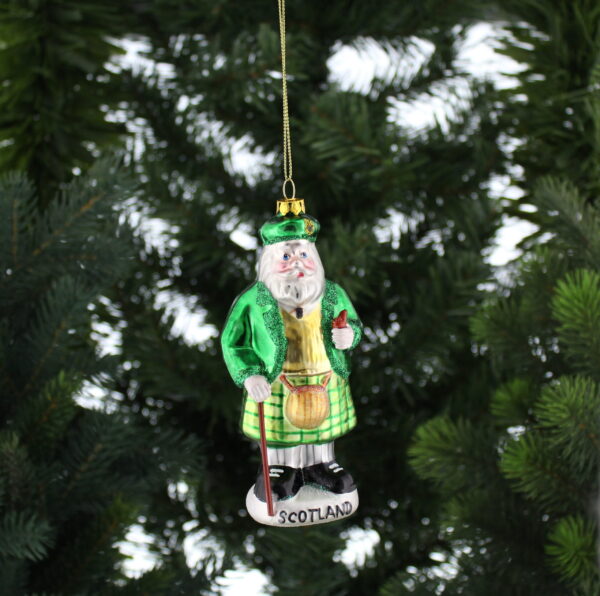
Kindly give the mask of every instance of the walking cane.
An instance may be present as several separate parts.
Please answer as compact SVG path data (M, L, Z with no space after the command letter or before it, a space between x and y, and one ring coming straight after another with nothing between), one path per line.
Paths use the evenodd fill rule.
M268 456L266 442L264 415L264 403L260 402L258 405L259 418L260 434L260 443L263 473L265 493L268 514L271 518L275 515L274 510L271 490L269 472Z

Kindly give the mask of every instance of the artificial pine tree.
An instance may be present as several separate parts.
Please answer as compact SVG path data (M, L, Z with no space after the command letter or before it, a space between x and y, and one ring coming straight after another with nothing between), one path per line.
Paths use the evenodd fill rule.
M195 442L175 429L161 428L100 406L85 409L79 402L91 391L101 401L108 393L107 383L117 363L115 356L101 354L93 328L100 296L117 280L130 274L133 252L130 227L118 223L124 217L119 205L132 192L131 181L112 158L97 163L86 175L70 183L41 215L38 210L34 186L21 174L4 175L0 186L1 258L0 379L0 528L0 582L3 594L115 594L124 583L122 564L125 559L117 545L137 516L150 514L146 507L152 493L166 491L167 484L199 469L194 454ZM174 573L167 565L153 575L173 580Z
M560 403L593 412L595 333L593 318L597 260L593 259L595 213L583 205L597 197L596 107L587 89L595 84L597 14L591 1L450 3L435 0L409 4L337 2L326 7L295 2L288 5L291 114L298 188L324 226L320 248L330 278L344 282L366 325L367 339L354 356L354 386L360 425L339 450L352 463L363 497L360 513L345 524L296 532L262 531L244 517L241 496L255 473L247 461L257 455L238 433L239 395L228 381L214 337L194 343L173 333L174 317L159 300L182 300L217 332L222 327L231 297L255 277L251 235L270 214L279 178L279 61L275 3L134 2L117 19L111 2L4 2L0 68L11 89L3 97L3 168L28 169L38 188L31 201L49 212L43 217L32 211L24 237L54 213L61 221L78 196L52 206L57 188L120 131L100 115L117 102L130 121L145 122L134 156L140 187L134 207L167 223L160 250L134 236L130 274L102 278L103 265L82 267L97 281L88 299L99 319L121 330L123 350L117 361L95 356L89 313L84 312L58 363L48 361L48 382L76 414L64 422L71 433L45 454L31 452L13 439L27 424L28 401L3 400L11 427L2 511L10 540L0 542L7 559L1 571L15 589L77 593L200 593L223 569L241 564L264 570L279 589L305 594L400 592L493 593L499 585L515 594L564 593L565 585L593 595L596 586L588 555L596 531L579 498L545 489L545 479L527 473L530 461L552 464L538 446L566 453L586 494L593 467L593 431L581 440L561 417ZM504 171L505 157L497 144L501 132L525 141L513 154L525 175L514 174L540 212L516 211L556 234L552 243L525 262L510 298L488 305L472 324L482 348L494 354L494 367L474 352L467 321L484 296L478 288L491 275L481 256L497 226L499 213L485 193L490 177ZM435 91L463 74L454 58L467 25L476 19L515 22L505 50L527 66L519 88L499 97L489 85L473 86L470 105L458 108L448 125L415 132L390 119L390 106ZM327 62L340 43L360 46L369 36L382 44L396 61L410 49L415 36L430 43L434 52L407 76L405 60L365 92L349 90L331 80ZM55 493L48 496L51 515L33 497L18 502L27 469L39 474L42 455L55 463L58 483L75 478L84 496L99 479L122 488L122 501L111 505L101 491L88 501L93 510L74 520ZM60 259L30 274L19 291L29 302L11 301L2 337L18 343L14 331L59 312L49 281L59 274L78 280L77 259L60 252ZM102 549L92 536L111 520L116 524L107 544L112 547L127 524L137 520L154 538L153 552L164 564L133 582L112 568L121 559L114 548ZM112 51L105 36L146 35L150 58L173 66L173 77L105 72L104 66ZM380 540L365 566L351 574L339 560L350 527L375 530ZM47 342L42 325L34 342L21 334L11 370L36 401L45 389L27 369L27 350ZM74 472L99 432L124 428L110 458L89 467L90 480ZM102 383L114 414L90 412L72 403L83 378ZM236 139L263 158L258 174L246 177L231 170L229 148ZM209 543L197 569L189 570L181 546L191 524ZM405 453L417 425L444 411L418 432L413 455L420 476L446 481L439 495L407 465ZM85 552L84 563L68 581L59 573L76 556ZM77 297L77 281L60 281L54 288L64 297ZM453 564L456 579L438 579L440 557ZM138 454L142 444L165 454L161 466L155 460ZM537 180L551 168L560 170L561 180ZM189 492L175 490L175 479L185 478ZM60 381L60 370L66 367L76 380ZM54 424L42 417L42 427L52 435ZM83 250L91 240L65 244ZM70 537L72 526L89 530ZM498 447L507 454L499 468ZM585 261L578 255L583 237Z
M600 103L594 90L598 83L600 13L595 2L523 2L511 5L514 24L508 28L503 51L524 65L516 88L505 95L504 114L507 132L517 139L515 180L525 191L524 197L506 209L536 223L540 229L521 244L529 250L515 263L510 282L501 285L472 321L473 336L483 356L489 358L496 377L496 388L482 394L478 409L463 417L451 411L420 426L410 451L414 467L422 477L434 480L446 501L446 536L454 543L457 556L456 577L444 583L444 594L488 594L500 589L509 594L566 594L591 595L600 593L600 575L598 569L598 480L600 452L600 394L598 390L598 339L600 332L600 291L598 266L600 255L600 214L597 209ZM411 580L404 573L388 583L388 594ZM434 584L422 575L419 593L429 593Z
M0 68L3 84L0 100L0 170L4 172L15 170L26 172L35 185L40 206L45 207L54 196L61 182L71 180L74 167L80 172L88 168L102 149L115 144L125 129L124 125L107 119L107 111L119 102L111 84L112 74L107 66L109 59L123 51L110 41L122 35L121 3L113 0L4 0L0 6Z
M114 355L106 355L99 334L112 309L106 295L119 280L128 278L135 269L136 241L126 219L126 201L133 201L135 183L127 173L127 165L110 158L100 161L82 178L102 146L117 143L124 126L114 124L106 110L118 100L106 62L117 50L108 37L118 37L123 20L118 17L117 4L63 0L42 0L34 2L4 2L1 7L0 78L4 83L0 97L3 127L0 150L2 246L0 292L2 307L1 321L0 440L1 592L8 595L41 593L68 594L134 593L150 585L164 593L196 593L210 584L204 573L191 578L180 544L161 545L163 531L180 506L172 487L189 472L198 478L201 464L194 439L184 437L180 430L156 426L140 412L119 412L110 402L110 377L118 363ZM153 521L156 535L155 569L134 582L122 573L126 558L117 547L129 528L141 515ZM85 394L93 392L97 408L90 409ZM148 506L161 500L163 509Z

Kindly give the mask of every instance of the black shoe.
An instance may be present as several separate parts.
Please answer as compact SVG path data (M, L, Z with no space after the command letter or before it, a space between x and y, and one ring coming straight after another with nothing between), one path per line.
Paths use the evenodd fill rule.
M269 465L269 474L272 494L280 500L294 497L302 485L302 476L299 469L280 465ZM261 466L254 487L254 494L261 502L266 502L265 487L263 472Z
M346 471L335 461L317 464L302 469L304 484L312 484L336 494L341 494L351 492L357 488L351 475Z

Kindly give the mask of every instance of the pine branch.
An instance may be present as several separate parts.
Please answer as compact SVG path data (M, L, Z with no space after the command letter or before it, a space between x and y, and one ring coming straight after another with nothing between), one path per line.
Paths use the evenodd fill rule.
M0 555L20 559L27 559L33 561L41 560L47 553L54 541L54 532L47 521L39 519L35 513L10 511L0 519Z
M446 417L438 417L428 421L417 428L412 445L408 449L411 465L421 477L435 481L445 493L453 494L485 485L493 479L496 466L496 453L492 442L493 430L481 426L477 426L466 420L453 421Z
M559 322L558 332L561 348L573 364L574 368L598 379L598 364L600 360L600 274L594 271L576 270L568 275L557 284L556 291L552 301L552 310L554 318Z
M570 515L561 519L553 526L548 535L549 541L546 548L552 567L564 577L576 590L578 594L591 596L600 590L600 572L598 568L596 547L598 538L597 526L581 516Z
M572 508L580 508L587 498L587 490L585 490L585 480L575 473L560 456L561 451L548 442L541 431L529 431L518 438L509 442L505 447L500 464L501 471L513 484L516 490L522 492L550 512L562 514Z
M535 413L538 419L538 427L544 430L545 440L549 441L556 450L561 453L561 457L576 474L580 475L582 485L588 483L592 486L597 480L597 476L600 469L600 420L598 416L600 409L600 389L596 383L589 378L578 376L562 377L542 390L542 396L535 406Z
M498 425L504 428L525 424L529 426L534 422L532 408L539 393L539 388L534 385L529 379L523 378L514 378L497 389L494 394L490 403L490 411L496 419Z

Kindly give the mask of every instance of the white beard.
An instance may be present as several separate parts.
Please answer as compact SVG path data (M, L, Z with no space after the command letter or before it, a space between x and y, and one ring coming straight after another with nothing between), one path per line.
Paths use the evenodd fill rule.
M324 270L315 246L311 243L307 248L317 265L313 274L299 278L292 275L284 276L273 271L273 260L279 256L281 249L272 245L265 247L258 264L258 280L264 283L278 303L290 309L298 307L305 307L311 305L321 298L324 292L325 284Z
M323 285L319 279L311 278L306 278L281 280L277 278L275 274L271 274L264 282L276 300L283 305L293 308L300 306L305 306L317 301L323 295Z

